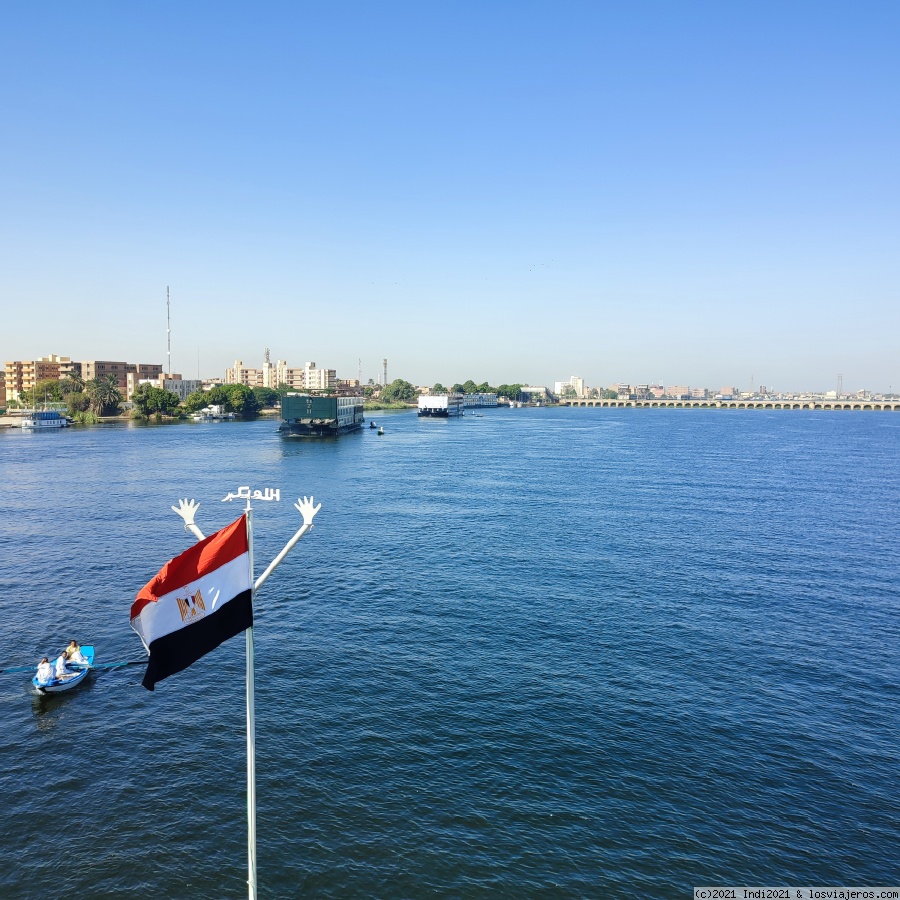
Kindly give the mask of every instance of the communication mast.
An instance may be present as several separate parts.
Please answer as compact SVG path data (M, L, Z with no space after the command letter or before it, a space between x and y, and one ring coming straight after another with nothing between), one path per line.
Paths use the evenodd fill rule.
M383 385L387 387L387 365L388 361L385 357L383 360Z
M358 382L361 386L362 382L362 377L361 358L359 358L358 361Z
M167 373L170 377L172 370L171 363L171 331L170 308L170 293L169 286L167 286L167 368Z
M842 397L842 378L843 378L842 374L837 374L837 385L836 398L839 399Z

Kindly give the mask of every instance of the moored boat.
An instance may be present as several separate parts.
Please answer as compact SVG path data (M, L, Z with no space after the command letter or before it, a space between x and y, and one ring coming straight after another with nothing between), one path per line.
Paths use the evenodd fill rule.
M45 410L35 410L22 417L21 427L24 429L40 430L61 428L69 425L68 419L57 410Z

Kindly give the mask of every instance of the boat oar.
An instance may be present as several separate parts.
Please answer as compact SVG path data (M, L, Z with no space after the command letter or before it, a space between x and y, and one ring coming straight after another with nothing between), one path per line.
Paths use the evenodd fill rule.
M117 662L101 663L88 667L93 670L106 669L112 669L122 667L137 665L145 665L148 659L121 661ZM34 672L37 667L33 666L23 666L6 668L0 669L0 674L16 673L23 672Z

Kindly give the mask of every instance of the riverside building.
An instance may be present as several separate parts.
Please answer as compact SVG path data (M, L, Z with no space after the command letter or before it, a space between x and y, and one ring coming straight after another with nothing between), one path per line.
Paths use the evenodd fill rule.
M134 387L140 380L157 379L162 372L162 364L130 363L125 361L103 360L74 361L69 357L52 354L35 360L6 362L4 375L10 400L17 400L22 392L27 391L43 380L60 380L69 375L78 375L85 381L112 375L126 400L130 399ZM129 374L134 376L129 387Z
M334 369L320 368L313 362L306 362L303 367L290 367L285 360L279 360L273 365L267 357L261 368L245 367L242 360L236 360L233 367L226 369L224 383L229 384L243 384L249 387L262 387L275 389L280 385L285 385L293 391L317 391L333 389L337 386L338 380Z

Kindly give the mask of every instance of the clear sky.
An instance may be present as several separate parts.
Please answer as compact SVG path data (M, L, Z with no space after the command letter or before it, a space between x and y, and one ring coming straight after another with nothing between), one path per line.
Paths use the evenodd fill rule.
M218 376L237 358L259 366L266 346L275 358L337 367L339 377L376 377L386 356L389 375L420 383L465 381L550 383L578 373L592 386L621 381L718 386L833 389L839 372L846 390L900 388L900 2L602 2L277 2L32 3L10 0L0 18L0 355L5 361L48 354L166 363L166 285L173 291L173 369Z

